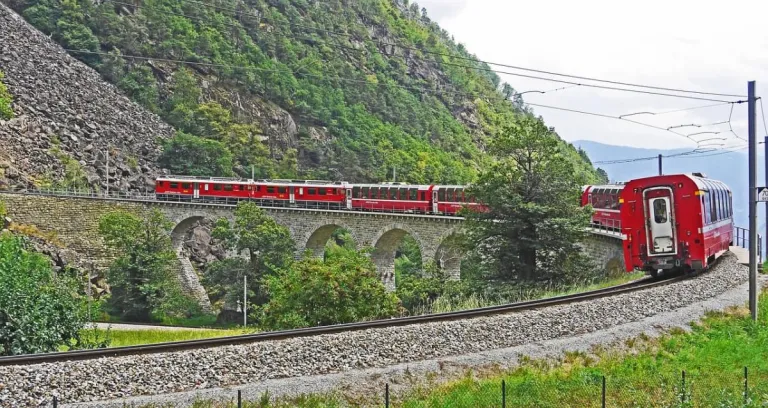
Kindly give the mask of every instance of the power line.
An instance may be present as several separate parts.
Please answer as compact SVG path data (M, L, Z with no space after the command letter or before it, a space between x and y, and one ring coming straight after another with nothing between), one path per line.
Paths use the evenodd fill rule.
M727 105L737 103L742 103L745 101L738 101L734 102L728 102L712 104L701 106L697 106L686 108L672 110L659 112L647 112L649 111L637 112L620 115L622 117L646 114L657 116L658 115L662 115L687 111L702 109L707 108Z
M760 102L761 112L764 128L765 134L768 138L768 125L766 125L766 118L763 106L763 101L761 97L759 98L758 98Z
M496 73L531 79L540 80L599 89L620 91L679 98L726 103L731 102L726 100L679 95L614 87L581 83L518 73L496 70L489 68L479 67L440 61L439 64ZM583 79L601 82L616 83L629 86L644 87L651 89L664 89L676 92L684 92L709 95L740 97L739 95L721 94L707 92L689 91L671 88L665 88L639 85L599 80L592 78L552 73L545 71L530 69L503 64L491 63L467 57L459 56L453 54L441 53L407 47L392 43L385 43L379 42L380 44L394 46L424 53L450 57L476 62L522 70L566 77ZM339 36L351 37L351 34L341 33L312 27L289 23L292 26L320 31ZM161 11L155 10L160 14L167 14L192 19L201 19L203 18L169 11ZM133 7L136 5L115 0L106 0L112 3ZM239 13L241 11L210 5L206 5L212 8ZM335 46L352 50L358 52L364 52L368 50L361 50L336 44ZM241 25L235 25L230 23L218 22L236 28L245 28ZM192 3L201 4L205 3L187 0ZM250 14L250 16L260 19L262 17ZM279 34L284 39L288 35ZM305 40L316 41L318 40L309 38ZM294 35L293 38L302 39Z

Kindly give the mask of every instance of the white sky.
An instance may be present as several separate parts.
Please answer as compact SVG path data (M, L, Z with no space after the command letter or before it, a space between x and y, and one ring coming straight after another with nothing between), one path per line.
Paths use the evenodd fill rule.
M648 0L641 2L606 0L420 0L419 5L427 8L429 15L480 59L523 67L631 83L731 94L746 95L748 80L757 80L757 96L768 94L768 0L733 0L728 2L709 0ZM611 144L651 148L695 148L695 143L670 133L612 119L593 117L538 107L532 108L567 141L585 139ZM580 87L544 94L530 93L523 96L526 102L576 109L617 116L638 111L658 112L716 103ZM629 118L662 127L686 124L708 124L728 120L730 105L657 116L642 115ZM501 74L501 78L519 92L556 89L568 85ZM739 136L747 138L747 104L735 105L733 116L733 128ZM730 132L692 136L697 140L726 137L728 141L712 141L736 146L738 141ZM702 128L689 127L675 130L688 134L699 132L728 130L727 124ZM766 135L758 103L757 112L759 141Z

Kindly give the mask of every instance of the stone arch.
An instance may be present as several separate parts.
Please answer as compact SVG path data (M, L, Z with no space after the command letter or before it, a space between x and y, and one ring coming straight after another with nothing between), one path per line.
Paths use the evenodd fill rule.
M344 223L340 222L322 222L314 225L308 229L308 232L301 242L296 243L300 245L299 250L303 253L304 249L311 251L313 256L319 258L323 258L325 247L333 232L340 228L347 230L357 246L359 242L354 230Z
M420 236L414 233L406 226L402 224L391 224L386 227L381 229L375 236L372 242L373 250L371 257L387 290L394 291L396 286L395 277L395 253L403 238L407 235L411 235L416 241L420 248L423 258L424 254L424 244Z
M198 302L205 312L212 312L212 305L205 289L200 282L199 278L189 258L189 256L184 250L184 238L188 230L202 220L206 218L211 218L211 215L203 213L195 213L182 216L171 231L171 239L173 248L177 256L179 264L178 276L183 290L194 297Z
M448 229L439 239L437 248L432 258L423 261L434 260L436 264L446 275L448 279L455 280L460 279L460 271L461 261L464 254L463 250L459 246L457 240L459 236L458 232L454 229Z

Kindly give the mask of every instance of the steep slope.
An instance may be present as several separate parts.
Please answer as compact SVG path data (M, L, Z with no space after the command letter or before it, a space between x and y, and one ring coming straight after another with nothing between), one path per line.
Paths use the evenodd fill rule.
M155 163L160 150L157 139L169 137L173 130L160 119L122 95L115 87L104 82L97 72L70 56L53 41L33 28L4 5L0 4L0 71L5 73L4 81L12 95L15 118L8 121L0 121L0 186L15 188L32 186L73 187L95 186L106 187L106 151L110 149L109 178L112 189L139 190L152 187L158 169Z
M356 181L390 181L396 170L398 182L470 182L487 157L483 153L488 138L512 121L523 107L520 98L510 103L514 90L473 57L415 5L399 0L319 1L297 0L220 0L212 3L189 0L147 0L138 2L74 0L4 0L26 19L65 47L71 54L99 70L105 78L179 130L221 143L210 145L215 155L233 158L232 170L242 176L250 175L252 166L259 177L298 177ZM581 161L573 148L564 146L570 158ZM162 162L175 171L173 159ZM192 169L204 174L210 169Z

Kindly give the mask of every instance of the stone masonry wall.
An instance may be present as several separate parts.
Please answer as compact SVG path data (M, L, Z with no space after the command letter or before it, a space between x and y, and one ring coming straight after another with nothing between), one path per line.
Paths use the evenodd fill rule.
M599 267L609 274L617 272L624 271L624 264L623 241L617 237L605 236L594 234L590 234L580 245L582 249L595 263Z

